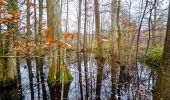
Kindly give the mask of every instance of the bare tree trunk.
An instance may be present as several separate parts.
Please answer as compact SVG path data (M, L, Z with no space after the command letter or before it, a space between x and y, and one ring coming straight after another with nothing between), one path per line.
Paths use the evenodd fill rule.
M28 72L29 76L29 80L30 84L29 83L30 87L31 95L31 100L35 99L34 98L34 90L33 77L32 69L31 58L27 58L26 60L27 62Z
M139 89L140 79L139 81L140 77L139 79L140 75L139 77L138 63L138 58L139 46L139 42L141 34L141 30L143 22L146 12L146 10L148 6L148 0L146 0L146 2L143 13L142 14L140 21L140 23L137 35L137 42L136 47L137 45L136 50L136 59L135 64L137 73L136 71L136 79L137 83L136 81L137 85L137 89L135 94L135 98L138 98L140 95L139 91L140 87Z
M118 21L117 16L117 0L112 0L112 7L111 12L112 10L111 15L111 32L112 30L110 37L110 39L113 41L111 42L112 52L111 51L112 55L116 54L118 52L116 44L116 42L117 36L116 38L117 32L116 33L117 27L117 19Z
M118 50L119 60L121 60L120 56L121 58L121 51L122 53L121 48L121 44L122 46L121 41L121 37L122 39L120 28L120 22L119 24L120 18L120 4L121 0L118 1L117 14L117 25L118 33L117 44Z
M5 87L15 84L17 81L17 76L16 59L14 58L0 58L0 87ZM0 56L3 56L7 54L12 47L12 44L15 38L14 36L15 34L13 33L19 33L16 31L18 28L18 23L16 22L11 22L13 21L6 23L7 27L7 30L12 37L6 38L5 36L5 38L0 36ZM7 9L8 10L12 11L14 10L18 10L17 4L18 6L18 1L16 0L5 0L8 2ZM16 55L15 51L14 53L11 54Z
M67 9L66 22L66 28L65 32L68 32L68 20L69 8L69 1L67 0Z
M97 70L97 74L96 87L96 100L101 100L100 95L101 97L101 88L103 75L104 61L101 61L99 58L97 61L97 68L98 66Z
M170 43L169 45L170 41L170 3L169 5L168 20L166 33L166 37L165 40L163 53L162 58L162 64L159 70L159 75L158 75L155 87L153 98L153 100L169 100L170 98L170 88L169 90L170 84Z
M83 46L84 51L86 51L87 41L87 27L86 29L87 25L87 0L83 1L86 3L84 3L85 9L85 13L84 26L84 39L83 37L84 41Z
M85 52L83 53L84 63L85 73L86 87L86 98L87 100L89 96L88 91L89 93L89 89L88 86L89 88L88 79L87 80L88 76L87 71L88 71L87 66L88 68L87 63L87 56L86 52L87 40L87 0L85 0L84 3L85 9L85 13L84 26L84 39L83 48Z
M77 40L77 58L78 62L76 63L78 63L79 77L80 90L81 100L83 100L83 96L82 83L82 77L81 68L81 64L80 51L80 38L78 35ZM81 14L82 4L82 0L79 0L79 7L78 20L78 34L80 34L81 30Z
M33 80L32 66L31 62L31 58L28 58L26 59L27 63L29 77L30 87L31 95L31 99L33 100L34 98L34 93ZM29 42L29 38L31 34L31 30L30 27L31 29L30 16L30 5L27 5L27 30L26 37L27 35L26 40L26 46L27 46ZM29 4L30 0L27 0L27 4ZM26 51L29 52L29 50Z
M118 55L118 51L117 44L118 44L117 37L118 36L116 30L118 30L117 25L117 20L118 20L117 16L118 4L117 5L118 1L116 0L112 0L112 5L111 12L112 10L111 15L111 32L110 39L112 40L111 45L112 50L111 53L113 61L111 68L111 73L112 89L112 93L111 98L114 100L116 100L116 83L117 85L116 81L117 77L116 76L116 63Z
M100 18L99 5L99 1L98 0L94 0L95 14L95 21L96 31L95 35L96 35L97 44L97 48L98 48L96 57L98 58L102 58L103 56L102 52L103 54L102 48L102 44L100 32Z
M152 25L152 46L156 46L157 42L156 44L157 41L155 40L157 39L156 34L156 25L157 21L156 23L157 17L157 8L156 3L157 5L157 0L154 0L154 6L153 4L154 8L154 12L153 16L154 14L154 19Z
M43 0L39 0L39 22L38 33L40 37L42 38L41 33L42 35L41 31L42 33L42 27L41 23L43 19ZM39 39L41 40L43 39Z
M88 64L87 59L88 61L87 57L87 53L85 52L83 53L84 65L85 74L86 88L86 100L88 100L89 94L89 87L88 74L88 66L87 62Z
M48 0L46 1L47 5L47 17L48 27L51 31L49 35L50 38L54 40L58 40L62 39L61 32L61 18L60 13L61 15L60 10L60 0ZM57 72L59 72L60 63L62 54L58 52L61 50L56 48L58 47L55 46L51 47L52 48L50 49L54 51L50 52L50 57L53 57L50 60L49 74L48 75L49 80L53 81L57 79L56 78Z

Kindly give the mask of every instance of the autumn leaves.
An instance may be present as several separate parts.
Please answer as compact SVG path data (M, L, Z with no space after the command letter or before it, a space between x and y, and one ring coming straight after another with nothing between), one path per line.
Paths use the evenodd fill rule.
M0 0L0 9L1 7L0 13L1 17L0 18L0 23L14 22L18 22L20 19L20 15L21 11L19 10L16 11L12 10L8 10L3 6L8 6L9 3L8 2L4 0Z
M8 2L4 0L0 0L0 7L4 6L8 4Z
M53 34L51 33L51 29L50 28L46 28L44 34L45 40L47 45L57 45L61 48L65 48L66 46L71 47L71 45L67 43L66 43L62 40L55 40L49 36L51 35L49 34ZM66 38L65 34L67 33L64 33L64 37L66 40Z
M52 37L53 34L57 34L55 33L53 33L50 28L48 28L44 29L44 36L40 34L41 35L37 35L37 36L41 37L45 37L40 39L36 38L36 31L32 34L26 35L25 29L26 31L27 26L31 27L32 25L25 23L25 17L23 17L27 10L24 9L20 10L19 10L17 5L18 3L14 1L15 2L7 2L7 0L0 0L0 23L2 27L0 28L4 29L0 34L0 43L0 47L1 47L5 48L10 46L10 49L9 52L5 55L9 55L13 53L19 53L19 55L24 55L29 54L33 52L37 51L41 49L42 51L51 46L55 46L59 48L62 48L71 47L71 45L65 42L65 39L68 38L72 38L76 37L72 34L70 33L65 34L64 32L63 36L64 38L59 40L59 39L57 40ZM39 7L38 6L37 4L30 2L28 2L24 4L26 5L35 8ZM45 23L46 22L42 19L39 19L39 23L38 25L38 20L36 24L37 25L42 28ZM27 16L29 16L34 19L36 17L33 11ZM10 41L10 45L7 44L8 41ZM15 9L12 8L14 5ZM7 25L9 26L5 27L3 27ZM7 27L9 28L7 31ZM21 16L21 20L20 18ZM34 29L36 29L35 27ZM32 30L31 28L30 30ZM40 32L42 32L41 30Z

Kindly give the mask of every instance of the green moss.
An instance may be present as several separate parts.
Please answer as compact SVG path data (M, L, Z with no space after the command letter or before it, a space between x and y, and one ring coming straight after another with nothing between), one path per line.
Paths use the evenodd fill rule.
M57 78L50 77L49 76L47 80L49 84L55 84L57 80L55 79Z
M48 83L51 84L60 83L62 80L62 74L63 72L61 72L62 69L61 70L62 66L61 68L60 66L60 72L57 72L56 77L57 78L49 77L48 78ZM72 78L71 74L69 70L65 70L64 73L64 80L65 83L69 82Z
M150 66L159 66L160 65L162 60L163 48L159 47L154 47L156 48L152 48L152 49L148 51L148 54L146 60L146 64Z
M65 71L64 74L64 80L66 84L68 81L72 79L72 77L69 71ZM58 81L62 81L62 76L63 72L59 72L58 74L57 72L56 79Z

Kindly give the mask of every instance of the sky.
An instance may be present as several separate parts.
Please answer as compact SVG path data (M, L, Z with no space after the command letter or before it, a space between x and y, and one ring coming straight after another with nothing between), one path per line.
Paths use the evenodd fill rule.
M111 13L109 12L111 7L111 0L99 0L100 2L100 6L101 18L102 24L101 26L103 30L109 30L111 21ZM69 18L68 23L69 23L68 27L68 31L71 32L77 32L77 28L78 22L77 24L78 18L78 4L79 0L69 0ZM87 28L91 27L90 28L94 27L93 14L94 16L93 6L94 8L93 1L94 0L86 0L89 2L88 5L89 6L88 13L88 23L90 23L90 26ZM131 16L133 20L137 20L138 19L139 11L137 11L139 3L140 0L131 0L132 2ZM66 0L63 0L63 7L62 11L63 11L61 19L62 19L62 28L63 32L65 32L66 22L66 13L67 9L66 8ZM121 9L122 9L126 10L123 12L127 13L128 9L127 8L127 4L128 4L130 0L122 0L121 5ZM158 0L162 2L161 7L162 9L166 9L168 7L169 1L170 0ZM82 21L81 27L82 25L81 33L83 33L84 19L84 3L83 1L82 10L82 14L81 23ZM43 18L46 22L47 19L46 14L46 9L44 9L44 14ZM24 7L23 5L21 9L26 9L26 5ZM47 24L46 23L44 27L46 27ZM38 8L37 10L37 15L38 13ZM38 0L37 3L38 5ZM45 6L45 1L44 4ZM32 10L33 12L33 7ZM32 22L33 24L33 19ZM24 0L20 0L22 1Z

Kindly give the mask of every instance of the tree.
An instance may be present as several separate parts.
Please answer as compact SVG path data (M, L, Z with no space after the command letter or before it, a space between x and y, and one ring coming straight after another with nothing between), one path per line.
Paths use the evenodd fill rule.
M102 51L103 53L102 48L102 44L100 30L100 18L99 5L99 1L98 0L94 0L94 4L95 14L95 19L96 33L95 34L97 42L97 49L98 47L97 56L96 54L97 58L101 58L102 56Z
M79 78L80 90L81 100L83 100L83 92L82 83L82 79L81 66L81 59L79 51L80 53L80 38L78 35L77 40L77 54L78 64L77 62L78 66L79 74ZM78 19L78 31L77 29L78 33L79 35L81 31L81 14L82 4L82 0L79 0L79 6Z
M56 40L56 39L58 40L62 38L61 29L60 11L60 0L48 0L46 1L47 5L46 3L47 7L47 19L48 27L50 31L49 36L51 39ZM59 73L59 67L61 67L61 63L57 61L60 60L61 60L61 55L62 57L61 50L58 50L56 46L54 46L50 48L52 49L50 50L55 50L52 52L50 52L50 57L53 57L50 60L49 72L48 76L50 79L54 79L55 81L56 77L58 71Z
M7 25L7 29L6 32L0 34L3 34L0 37L0 56L4 56L8 54L10 51L10 50L12 47L13 40L15 39L14 37L14 33L17 33L18 24L16 20L16 23L14 20L17 15L16 13L16 16L14 12L17 12L18 8L17 5L18 7L18 1L16 0L6 0L8 1L3 1L2 5L0 5L1 7L6 4L7 8L5 11L9 12L7 13L4 12L4 14L8 14L6 15L2 18L1 19L1 23L4 23L2 24ZM0 58L0 88L1 86L3 87L10 86L12 84L16 83L17 77L16 63L16 59L14 58L10 58L6 57L4 58ZM15 52L12 54L15 55ZM4 6L3 8L5 8Z
M117 0L112 0L111 9L111 31L110 38L112 41L111 40L111 45L112 49L111 54L115 56L113 56L113 61L111 69L111 73L112 77L111 79L112 83L112 99L116 100L114 99L116 99L115 94L116 96L116 71L117 71L115 66L116 64L116 56L118 51L117 48L116 43L117 45L116 41L117 37L116 39L117 31L116 33L117 27L117 19L118 21L117 16L117 8L118 4L117 6Z
M85 0L84 3L85 9L84 7L85 11L84 13L85 13L84 17L85 15L84 22L84 34L83 43L83 47L84 51L86 51L87 41L87 0Z
M167 25L166 36L165 40L163 53L162 58L162 63L160 68L158 78L157 76L157 81L155 87L153 98L155 100L169 100L170 98L170 88L169 90L170 84L170 43L169 45L170 41L170 3L169 5L168 20Z
M56 82L56 80L57 80L61 81L60 77L61 73L65 73L65 72L62 72L62 70L65 66L64 57L64 52L65 54L63 47L64 49L63 44L64 46L63 42L59 42L63 40L63 37L61 29L61 16L60 7L61 9L60 4L60 0L48 0L46 1L47 9L47 19L48 27L46 31L48 31L48 37L49 39L54 41L58 41L58 47L57 49L57 45L51 45L50 50L51 50L50 53L50 57L49 61L50 63L48 77L48 81L54 83L52 82ZM69 72L66 67L66 73L65 75L67 75L68 79L72 78L71 77Z
M115 47L116 43L115 44L116 40L115 41L116 37L117 32L116 34L117 26L117 1L116 0L112 0L111 13L111 33L110 38L112 39L111 46L113 50L112 49L112 53L113 55L115 50L116 52L115 48L116 50L116 45Z

